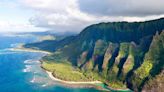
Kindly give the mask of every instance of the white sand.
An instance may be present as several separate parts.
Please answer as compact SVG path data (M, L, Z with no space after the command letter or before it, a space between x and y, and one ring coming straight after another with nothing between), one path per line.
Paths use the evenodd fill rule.
M103 83L99 81L94 81L84 82L80 82L70 81L66 81L59 79L55 78L52 73L53 72L46 71L49 76L52 80L57 81L68 84L90 84Z
M19 51L32 52L39 52L47 54L52 54L50 52L46 51L38 50L26 48L12 48L9 50L15 51Z

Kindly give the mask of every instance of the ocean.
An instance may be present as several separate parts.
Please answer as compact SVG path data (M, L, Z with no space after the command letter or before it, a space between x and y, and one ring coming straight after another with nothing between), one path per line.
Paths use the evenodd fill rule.
M45 55L44 53L34 52L14 51L13 51L9 49L13 48L18 45L24 43L29 43L34 42L38 39L35 37L31 36L11 35L1 35L0 38L0 92L103 92L92 88L75 88L67 87L61 84L54 81L49 78L47 73L42 69L41 70L39 59Z

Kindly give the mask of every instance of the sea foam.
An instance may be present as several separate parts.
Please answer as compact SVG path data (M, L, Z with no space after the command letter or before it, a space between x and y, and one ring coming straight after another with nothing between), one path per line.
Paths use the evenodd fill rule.
M35 76L34 76L32 80L29 82L34 83L36 79Z
M41 85L42 87L46 87L47 86L47 82L46 84Z
M31 65L26 65L24 66L27 68L23 69L23 72L30 72L32 67Z
M27 64L37 64L41 62L37 60L33 60L31 59L29 60L25 60L24 63Z

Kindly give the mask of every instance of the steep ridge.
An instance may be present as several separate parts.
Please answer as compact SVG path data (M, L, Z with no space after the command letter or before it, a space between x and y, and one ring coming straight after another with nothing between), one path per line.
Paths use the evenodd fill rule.
M44 44L40 43L25 45L25 47L36 47L40 49L44 48L37 46L39 44L46 48L52 47L53 49L49 49L49 51L55 51L53 55L45 57L52 62L58 61L59 62L71 62L73 67L77 67L84 73L93 73L99 76L99 80L104 82L110 86L116 88L120 88L125 86L125 84L129 88L135 91L141 91L143 86L149 81L150 77L153 78L160 73L163 67L163 62L162 62L164 55L163 51L164 49L162 46L164 46L164 38L162 30L164 30L164 18L143 22L135 22L131 23L125 22L101 23L92 25L86 28L79 34L75 36L70 39L66 38L60 41L54 43L54 49L52 45L48 43L43 42ZM43 45L46 44L46 46Z
M148 79L151 79L157 75L161 73L164 68L164 61L163 63L164 59L164 31L159 35L158 31L156 34L153 38L153 39L148 52L146 54L144 58L144 61L142 65L135 71L133 76L131 78L133 82L134 80L133 85L137 85L137 86L140 91L145 83L146 82L150 80ZM158 90L161 91L163 90Z

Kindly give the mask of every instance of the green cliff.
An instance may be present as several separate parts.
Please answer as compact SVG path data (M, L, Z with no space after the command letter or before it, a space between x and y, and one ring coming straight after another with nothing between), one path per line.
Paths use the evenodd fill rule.
M114 22L95 24L85 28L82 32L75 36L67 37L64 39L57 41L46 42L34 43L25 45L25 47L36 48L54 52L54 54L43 58L43 61L47 61L44 63L49 63L53 64L66 62L71 64L69 65L73 67L73 70L77 71L82 73L82 77L78 77L78 79L86 81L89 80L99 80L114 88L125 88L127 87L135 91L141 91L144 86L144 90L146 90L152 82L150 81L156 81L156 80L164 67L164 57L164 32L161 31L164 30L164 18L160 19L142 22L134 22L130 23L126 22ZM43 67L47 69L47 68L43 63ZM53 73L55 69L52 68ZM60 72L55 72L61 74ZM74 74L71 75L74 76Z

